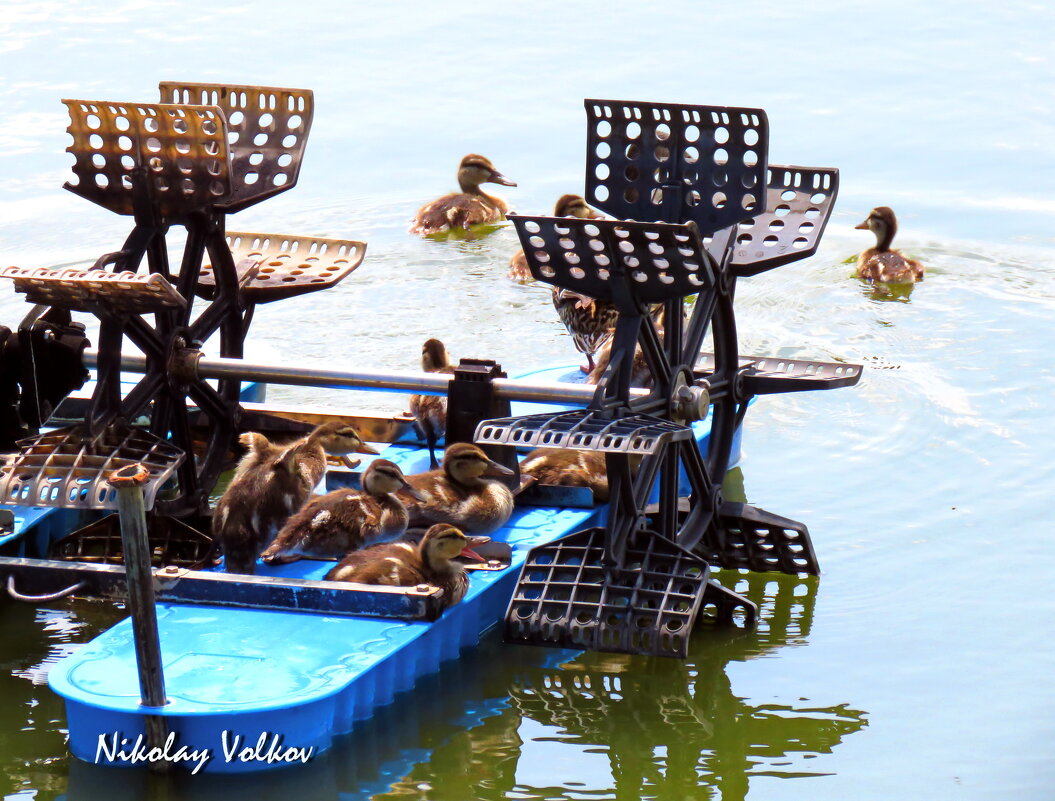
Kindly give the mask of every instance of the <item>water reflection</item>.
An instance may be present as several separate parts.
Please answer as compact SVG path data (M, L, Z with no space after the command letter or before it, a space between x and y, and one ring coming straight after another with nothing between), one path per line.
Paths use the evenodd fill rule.
M679 799L700 797L703 787L723 801L745 799L752 776L793 778L819 775L804 762L815 755L829 753L847 736L867 725L865 713L844 704L754 702L736 695L726 671L728 664L770 655L784 646L804 644L810 635L818 580L758 574L732 575L738 589L762 608L760 628L751 632L704 629L696 633L688 660L506 646L494 635L362 725L328 754L305 767L248 776L190 776L181 772L167 781L141 771L98 768L71 760L69 798L114 800L175 797L220 801L235 792L264 798L417 799L451 800L527 798L568 799L585 797ZM561 769L547 763L545 750L555 742L565 751ZM579 753L575 777L563 769L568 751Z

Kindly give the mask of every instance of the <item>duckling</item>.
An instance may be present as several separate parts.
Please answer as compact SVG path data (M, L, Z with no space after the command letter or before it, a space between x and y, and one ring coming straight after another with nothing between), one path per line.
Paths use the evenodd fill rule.
M589 207L583 196L567 194L560 197L555 206L553 216L569 216L584 219L601 219L605 217ZM533 280L523 249L519 249L510 260L509 278L519 283L527 283Z
M520 468L522 475L533 476L539 484L562 486L577 486L588 487L592 492L595 500L602 503L609 501L609 489L605 457L603 452L555 448L540 448L530 452L521 463Z
M324 576L326 580L390 586L413 586L427 583L444 591L444 606L450 606L462 600L467 592L469 579L463 566L453 560L457 555L480 561L485 560L472 550L472 546L487 538L468 538L461 530L451 525L442 523L430 526L417 546L405 542L380 544L348 554Z
M267 564L286 564L304 557L338 559L343 555L366 544L395 538L406 531L409 518L406 507L394 493L402 489L420 501L425 499L410 487L400 468L390 460L378 459L369 465L362 476L362 492L345 488L310 498L296 514L289 518L274 540L260 556Z
M911 283L923 280L924 274L924 267L919 261L905 257L901 252L890 247L897 230L896 218L891 208L881 206L873 209L865 220L854 228L871 230L877 238L877 246L867 249L859 254L857 264L857 277L871 282L896 283Z
M480 188L481 183L492 183L515 187L517 184L498 172L490 160L477 154L469 154L464 157L459 165L458 180L461 192L447 194L419 208L409 232L428 236L457 228L468 230L472 225L492 223L504 220L509 205L501 198L484 193Z
M430 467L434 469L439 466L435 453L436 441L445 434L446 424L447 398L442 396L422 395L412 395L410 401L410 411L414 418L417 426L426 440L430 456ZM426 372L453 374L454 370L450 363L447 351L443 343L437 339L429 339L423 344L421 360L422 370Z
M342 421L321 424L305 437L283 446L274 445L262 434L250 432L240 436L240 441L248 450L236 469L234 477L216 506L212 521L213 537L223 545L226 572L254 574L256 560L276 529L302 505L325 472L326 454L378 453L362 442L355 428Z
M513 495L506 485L487 477L514 475L512 471L490 460L480 448L469 443L455 443L446 448L443 459L442 468L408 477L408 481L413 488L426 497L425 502L413 502L408 505L411 527L426 526L441 522L457 526L463 530L475 534L490 533L504 524L510 517L513 506Z

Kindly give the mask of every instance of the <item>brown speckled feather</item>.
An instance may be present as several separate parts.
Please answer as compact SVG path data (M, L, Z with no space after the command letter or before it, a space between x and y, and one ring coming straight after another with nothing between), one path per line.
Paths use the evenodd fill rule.
M539 484L562 486L576 486L587 487L591 490L596 501L607 502L609 498L609 490L605 458L605 453L567 449L544 448L531 451L520 464L521 474L535 477Z
M501 198L481 192L477 194L453 193L441 197L423 206L417 213L410 231L417 234L428 235L459 228L468 230L473 225L492 223L504 220L509 205Z

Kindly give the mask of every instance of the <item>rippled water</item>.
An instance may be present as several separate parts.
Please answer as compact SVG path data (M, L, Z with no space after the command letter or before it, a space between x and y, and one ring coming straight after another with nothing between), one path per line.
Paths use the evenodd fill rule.
M413 368L422 339L441 335L455 356L491 357L513 372L576 359L542 287L521 287L504 280L515 237L507 227L477 241L431 242L404 233L416 205L452 187L456 161L467 152L483 152L521 186L503 192L521 212L546 212L559 194L582 189L584 96L761 106L770 114L770 161L840 167L840 199L818 255L738 284L740 352L857 362L869 367L856 389L761 398L747 418L741 472L734 475L750 502L809 524L824 573L818 580L733 575L764 608L757 632L698 631L686 662L506 647L493 639L404 697L323 760L261 780L185 778L166 788L139 772L101 770L66 759L63 706L41 682L49 664L121 616L105 605L64 602L43 610L0 604L0 793L22 798L217 798L237 791L269 798L589 799L1050 798L1054 780L1050 678L1054 673L1051 522L1055 316L1055 111L1050 39L1055 15L1045 4L854 3L616 6L594 2L496 7L285 4L113 3L0 3L0 166L0 262L28 266L85 263L121 243L129 223L58 189L68 172L63 97L150 100L162 78L313 87L318 110L298 188L236 216L230 228L360 238L370 242L364 265L334 290L259 309L250 342L269 358L366 367ZM879 296L855 280L847 260L869 242L853 225L879 204L894 206L901 222L898 244L928 264L928 278L906 296ZM6 289L0 299L3 323L17 323L26 305ZM336 403L343 395L281 389L270 397ZM404 398L371 394L362 400L377 408L400 409Z

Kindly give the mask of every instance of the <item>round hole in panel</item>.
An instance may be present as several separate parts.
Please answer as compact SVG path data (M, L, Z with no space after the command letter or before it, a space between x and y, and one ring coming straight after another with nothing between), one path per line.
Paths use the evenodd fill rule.
M808 246L808 239L805 237L796 237L792 243L792 247L796 249L802 249Z
M104 156L99 153L94 153L91 160L94 167L98 169L103 169L106 165L106 160Z
M595 168L595 176L602 181L607 179L610 175L610 169L607 164L599 163Z
M712 179L714 184L719 187L724 186L728 181L728 173L724 170L715 170L712 175Z
M250 185L255 184L259 177L259 173L251 171L244 176L243 180L245 184Z
M287 149L291 149L296 145L298 141L298 136L291 134L289 134L282 139L282 146Z
M728 142L730 137L728 128L719 125L714 132L714 139L717 144L724 144Z
M261 147L265 146L268 142L269 138L268 134L264 132L259 132L253 136L253 142L254 146Z
M808 221L803 221L799 226L798 230L802 233L807 233L811 231L815 228L815 223Z
M723 148L717 148L714 152L713 159L715 164L719 166L723 166L728 163L729 159L728 152Z
M813 194L810 198L810 202L816 204L821 204L825 200L827 196L822 192L818 192Z
M790 206L785 203L781 203L774 210L775 216L780 217L785 216L790 213Z
M746 150L743 155L743 164L748 167L755 167L758 163L758 155L756 151L752 150Z
M276 186L284 186L288 181L288 176L283 173L276 173L272 179L272 183Z
M766 236L763 240L763 244L767 247L772 247L778 244L779 240L779 237L771 234Z
M641 126L636 122L629 122L626 127L626 136L630 139L637 139L641 133Z
M603 185L599 185L593 189L593 196L596 201L600 202L604 202L608 200L610 194L608 188Z
M712 206L717 209L721 209L725 207L728 199L724 192L715 192L712 196Z
M596 126L596 131L599 137L604 138L608 137L611 134L612 128L611 124L605 120L600 120Z
M253 152L249 157L248 161L250 165L258 166L263 163L264 158L262 152Z
M753 239L752 234L748 233L740 233L737 237L737 244L746 244L750 243Z
M156 153L161 151L161 141L156 137L148 137L146 141L146 147L148 151ZM131 140L126 137L119 137L119 145L122 149L131 150ZM128 139L128 146L124 147L120 140L123 139Z
M638 180L640 173L639 168L633 165L628 165L624 171L624 175L628 181L632 182Z
M744 194L741 198L741 205L744 210L749 211L754 211L757 205L757 201L754 195L750 194Z
M753 128L749 128L744 132L743 137L744 143L749 147L754 147L759 141L759 132Z
M648 279L648 275L644 271L638 270L634 270L631 274L633 279L640 283L645 283Z
M687 125L684 131L684 135L685 141L690 143L697 142L700 137L700 128L696 125Z
M808 219L817 219L820 215L820 211L816 208L808 208L804 213L804 217Z
M578 280L583 280L586 276L586 272L580 267L575 267L569 268L569 272L572 277Z
M594 262L598 265L602 267L606 267L610 265L610 260L608 256L604 254L599 254L594 257Z
M266 112L261 115L258 121L258 126L263 129L268 129L272 127L274 123L274 116L270 113Z
M627 187L624 192L624 200L629 203L636 203L639 198L639 193L636 187Z
M609 144L605 142L599 142L596 147L595 150L597 156L602 159L607 159L611 153L611 148Z
M700 158L700 152L698 148L694 146L689 146L684 149L682 156L683 160L688 164L694 164L698 162Z
M780 219L774 219L770 221L768 226L770 230L774 231L778 231L784 228L784 221Z

